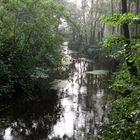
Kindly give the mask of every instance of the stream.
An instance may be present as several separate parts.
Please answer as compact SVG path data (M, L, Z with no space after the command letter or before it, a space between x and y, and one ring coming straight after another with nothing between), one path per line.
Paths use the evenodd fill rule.
M30 102L26 104L22 105L14 105L3 112L0 116L0 139L5 140L85 140L83 139L91 140L95 140L97 135L101 130L102 125L107 121L107 114L109 111L111 93L110 89L107 88L107 84L110 79L110 73L109 71L111 66L107 65L103 65L80 55L79 53L75 51L69 50L67 43L65 42L63 46L63 50L65 55L64 67L67 71L68 77L65 79L55 79L51 84L51 91L46 93L47 97L42 100L35 102Z

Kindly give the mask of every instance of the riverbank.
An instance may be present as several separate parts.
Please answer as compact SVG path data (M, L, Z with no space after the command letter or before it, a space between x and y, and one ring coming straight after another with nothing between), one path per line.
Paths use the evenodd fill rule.
M41 87L44 92L42 94L39 89L37 92L39 98L33 101L22 104L19 100L10 106L7 110L3 111L0 117L1 121L2 122L0 126L1 130L1 138L5 139L12 138L21 140L25 138L27 139L38 138L38 139L43 138L54 140L55 139L63 139L67 138L70 139L74 138L78 140L88 136L91 140L95 138L102 125L106 122L107 118L107 112L109 111L110 101L112 97L111 91L107 88L106 84L108 83L109 79L108 70L111 68L105 69L103 65L99 65L92 60L80 56L78 52L70 50L66 43L63 47L65 56L65 59L63 67L67 72L67 77L59 77L57 72L56 74L56 78L50 85L51 90L44 90L46 82L41 80ZM61 74L63 75L63 71ZM5 115L7 116L5 119Z

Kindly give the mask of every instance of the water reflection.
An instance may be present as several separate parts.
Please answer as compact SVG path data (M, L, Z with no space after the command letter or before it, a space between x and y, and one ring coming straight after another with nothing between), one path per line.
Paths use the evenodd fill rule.
M59 99L55 91L50 91L52 92L47 93L47 97L40 101L25 103L27 104L17 104L13 103L13 105L7 110L3 112L1 112L0 118L1 124L0 122L0 127L2 132L1 135L1 139L8 140L41 140L45 138L47 139L49 134L51 133L52 128L54 124L56 124L61 115L61 107L58 99Z
M68 80L64 82L63 80L59 80L58 84L56 81L54 88L58 89L58 93L64 95L62 99L61 98L61 103L64 108L63 112L63 116L54 127L52 132L50 136L51 138L59 135L60 139L67 135L70 138L77 139L75 140L80 140L85 137L89 140L94 140L99 130L101 125L107 120L107 114L108 102L106 99L109 94L109 92L105 86L106 81L107 83L108 75L102 75L86 73L88 71L96 70L99 69L103 69L103 67L98 64L97 66L93 61L83 58L80 57L74 53L67 51L67 55L69 56L69 53L71 57L69 57L70 61L69 67L70 71Z
M87 73L88 71L99 70L104 69L104 67L98 63L98 64L91 60L81 57L77 52L73 52L68 49L66 44L64 48L64 53L66 56L65 60L67 60L67 62L64 61L64 65L68 68L69 74L68 72L69 77L65 80L57 79L52 83L52 88L51 92L46 93L47 97L43 97L43 99L37 101L24 104L19 103L15 103L5 111L1 111L0 118L0 139L9 140L71 140L69 139L77 140L81 140L85 138L89 140L94 140L103 123L107 120L107 114L109 101L108 99L109 92L105 85L108 79L108 75L102 75Z

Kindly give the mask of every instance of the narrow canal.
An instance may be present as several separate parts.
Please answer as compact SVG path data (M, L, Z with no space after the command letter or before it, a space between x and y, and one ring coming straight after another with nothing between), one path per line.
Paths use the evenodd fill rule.
M67 43L64 43L63 47L65 56L64 69L67 69L68 78L64 79L55 79L51 84L51 91L45 94L48 96L42 100L35 102L28 103L25 105L19 105L9 108L0 115L0 138L3 140L84 140L84 138L90 140L96 139L97 133L101 130L101 126L107 121L107 114L109 110L110 99L111 95L110 90L106 87L109 79L109 69L110 69L107 65L103 65L99 63L94 62L94 60L90 60L85 57L81 57L81 55L77 52L68 49Z

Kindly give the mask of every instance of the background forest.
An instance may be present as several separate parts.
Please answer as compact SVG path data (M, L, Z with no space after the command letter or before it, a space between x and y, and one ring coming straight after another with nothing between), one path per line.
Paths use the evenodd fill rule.
M82 0L78 1L56 0L53 1L49 0L1 0L0 3L0 98L4 99L16 97L21 94L29 98L35 88L33 80L42 75L49 78L51 73L57 68L62 65L62 60L63 56L61 52L61 46L63 39L69 41L69 47L72 49L78 50L82 53L90 58L99 61L112 61L115 65L115 70L111 71L112 75L112 80L109 86L114 94L115 98L112 99L110 111L108 115L108 120L101 128L97 139L108 140L139 140L140 136L140 67L140 0ZM84 140L89 139L86 136Z

